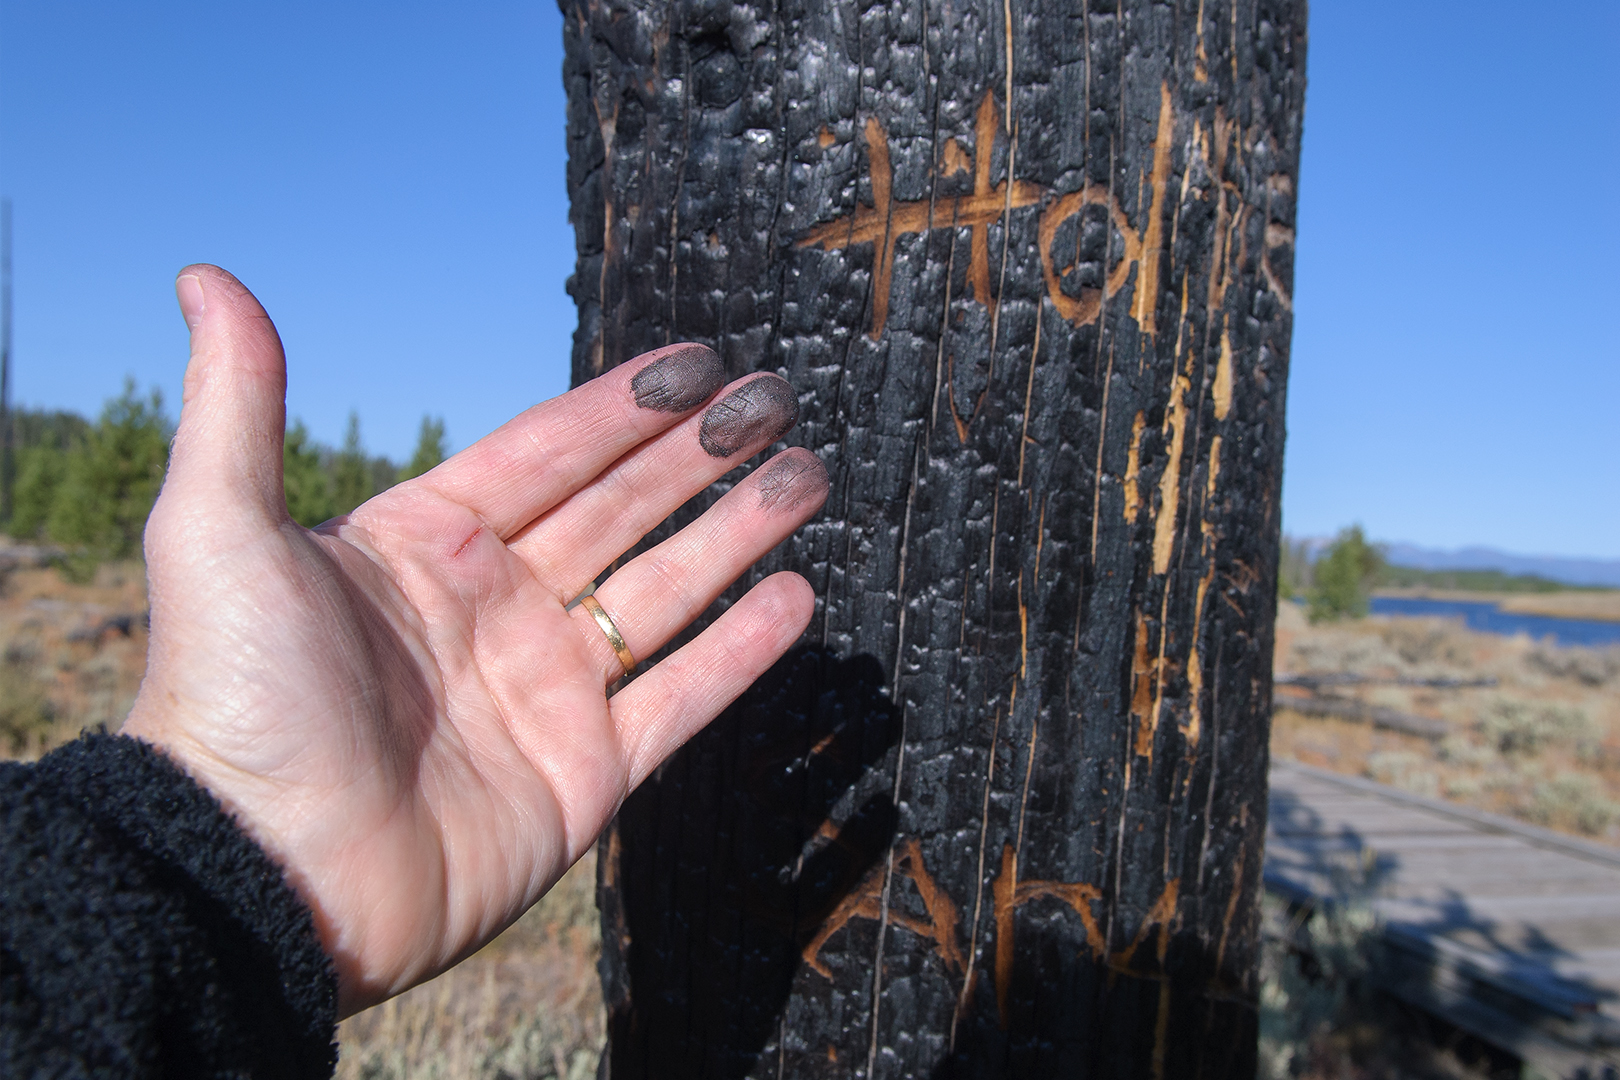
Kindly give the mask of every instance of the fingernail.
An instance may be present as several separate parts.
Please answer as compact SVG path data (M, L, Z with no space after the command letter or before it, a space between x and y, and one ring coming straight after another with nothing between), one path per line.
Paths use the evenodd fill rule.
M773 459L765 467L759 480L760 508L790 511L813 499L819 502L825 498L829 487L828 475L825 467L816 455L807 450L796 449L787 451Z
M631 388L637 405L643 408L673 413L689 411L705 401L725 384L724 367L714 352L701 344L684 344L672 347L665 355L644 367L632 379Z
M181 275L176 280L175 286L178 302L189 329L195 330L200 323L205 309L205 298L200 278L194 275Z
M704 416L700 429L699 441L704 450L713 457L730 457L749 446L768 444L776 440L796 423L798 415L797 395L786 381L775 374L751 380L712 406Z

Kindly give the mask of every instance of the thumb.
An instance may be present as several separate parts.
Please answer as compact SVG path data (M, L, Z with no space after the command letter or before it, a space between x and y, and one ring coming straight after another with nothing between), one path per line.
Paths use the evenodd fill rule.
M253 294L232 275L213 265L195 264L182 269L176 279L176 295L190 331L190 357L184 380L182 411L172 450L165 493L216 520L265 515L264 523L280 523L287 515L282 477L286 376L283 347L273 323Z

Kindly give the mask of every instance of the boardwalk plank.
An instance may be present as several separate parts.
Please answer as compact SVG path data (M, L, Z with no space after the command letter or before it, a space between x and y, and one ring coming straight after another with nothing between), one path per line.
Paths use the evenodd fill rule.
M1397 956L1390 990L1561 1076L1620 1075L1620 942L1620 851L1505 819L1286 761L1273 764L1266 872L1267 886L1299 901L1333 901L1342 897L1348 880L1363 880L1366 900L1379 915Z

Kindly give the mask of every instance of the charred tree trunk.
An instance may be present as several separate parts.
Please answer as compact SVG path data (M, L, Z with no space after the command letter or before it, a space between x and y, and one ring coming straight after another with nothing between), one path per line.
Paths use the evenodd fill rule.
M572 210L578 245L575 381L673 340L706 341L732 374L778 370L801 392L802 422L790 437L821 455L833 480L827 511L762 566L805 573L821 600L805 645L630 798L602 845L601 881L611 1077L1250 1076L1255 1059L1258 922L1296 184L1304 87L1305 0L949 0L945 2L564 0Z

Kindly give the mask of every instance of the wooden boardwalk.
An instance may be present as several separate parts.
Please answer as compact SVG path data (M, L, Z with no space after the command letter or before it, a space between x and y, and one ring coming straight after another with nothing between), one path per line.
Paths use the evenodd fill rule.
M1592 1080L1620 1078L1620 851L1366 781L1280 760L1273 764L1265 877L1267 888L1293 901L1312 904L1344 895L1345 881L1364 875L1371 905L1382 919L1390 960L1381 980L1387 990L1524 1059L1544 1075Z

